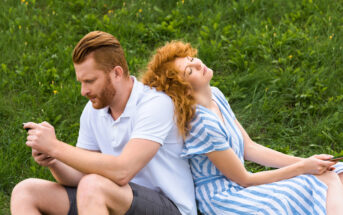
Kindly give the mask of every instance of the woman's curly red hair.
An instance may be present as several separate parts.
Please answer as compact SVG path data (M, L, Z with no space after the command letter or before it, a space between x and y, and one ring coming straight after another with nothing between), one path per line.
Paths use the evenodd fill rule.
M169 96L170 96L174 104L174 110L178 129L183 138L187 135L190 129L190 123L195 113L195 106L196 102L191 85L184 79L182 71L179 71L175 66L174 60L179 57L196 56L197 52L189 43L184 43L180 41L172 41L167 43L162 47L157 50L155 55L151 58L146 71L142 78L142 82L146 85L156 88L156 90L165 92Z

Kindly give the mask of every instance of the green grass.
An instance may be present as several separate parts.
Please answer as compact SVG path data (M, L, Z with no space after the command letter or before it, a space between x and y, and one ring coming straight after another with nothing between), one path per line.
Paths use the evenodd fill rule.
M48 121L54 125L58 138L74 145L78 136L79 117L87 100L80 95L80 85L76 82L71 57L73 48L81 37L90 31L99 30L111 33L119 39L125 50L131 73L136 75L143 69L154 49L169 40L180 39L192 43L199 51L199 56L207 66L216 71L212 84L220 88L226 95L237 117L255 141L288 154L305 157L318 153L339 154L343 148L343 58L342 53L343 37L343 2L338 0L274 0L208 1L204 0L166 1L145 1L79 0L73 1L51 0L2 0L0 4L0 192L0 214L9 214L9 196L15 184L28 177L52 178L46 169L38 166L30 156L30 149L25 146L26 133L21 126L22 122L33 121L37 122ZM254 171L264 170L261 166L249 164L249 170Z

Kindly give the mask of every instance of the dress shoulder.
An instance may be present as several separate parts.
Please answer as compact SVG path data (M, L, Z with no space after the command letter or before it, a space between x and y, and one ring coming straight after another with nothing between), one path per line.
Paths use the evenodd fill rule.
M188 135L185 140L184 147L180 157L190 158L196 155L208 153L214 151L221 151L230 148L230 137L226 135L225 129L215 114L206 108L198 105L196 109L196 113L194 118L191 123L191 129Z

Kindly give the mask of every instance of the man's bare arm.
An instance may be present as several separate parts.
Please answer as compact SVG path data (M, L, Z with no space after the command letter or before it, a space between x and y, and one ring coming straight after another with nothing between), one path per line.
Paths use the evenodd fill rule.
M54 144L57 147L52 147L52 151L48 153L57 158L57 159L81 172L88 174L92 173L101 175L113 181L119 185L125 185L152 159L157 152L161 144L149 140L141 139L132 139L125 147L120 155L116 157L115 156L88 151L77 148L57 140Z
M26 144L33 149L50 156L84 174L98 174L110 179L119 185L125 185L151 160L160 148L160 144L156 142L144 139L132 139L127 143L119 156L114 156L86 150L72 146L61 141L57 140L53 126L46 122L40 124L32 123L25 123L24 128L29 127L30 128ZM58 162L54 169L54 175L58 176L56 180L61 180L62 170L74 172ZM65 182L69 184L75 184L81 175L76 173L76 179L69 179Z
M82 177L86 174L84 173L79 171L56 159L55 159L53 163L52 164L48 166L52 174L58 183L68 186L77 186ZM95 152L99 153L99 151L95 151L87 150L79 148L81 150L83 150L91 152Z
M77 186L79 182L81 179L85 174L67 165L60 161L55 159L55 161L49 166L47 167L51 170L50 171L54 177L57 182L63 185L70 186Z

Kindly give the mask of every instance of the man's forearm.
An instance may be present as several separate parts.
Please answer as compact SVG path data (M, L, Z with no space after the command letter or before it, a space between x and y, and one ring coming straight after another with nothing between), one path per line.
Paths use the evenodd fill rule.
M53 164L49 166L49 168L52 174L58 183L68 186L77 186L82 177L86 175L81 172L71 167L56 159Z
M95 152L84 150L70 145L57 140L58 142L52 150L50 154L61 162L68 166L73 168L78 171L85 174L98 174L107 178L108 178L119 185L122 185L122 181L127 177L125 165L120 165L121 162L114 156Z

